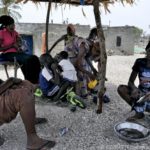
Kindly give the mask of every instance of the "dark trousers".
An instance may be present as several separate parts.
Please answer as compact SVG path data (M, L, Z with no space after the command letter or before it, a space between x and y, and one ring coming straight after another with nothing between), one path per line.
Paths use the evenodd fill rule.
M26 80L27 80L34 84L37 84L39 80L39 74L41 70L41 68L40 64L39 59L38 57L34 55L30 55L25 53L4 53L6 54L2 54L2 56L5 60L10 61L14 61L14 56L16 59L16 60L19 64L20 66L21 64L21 69Z

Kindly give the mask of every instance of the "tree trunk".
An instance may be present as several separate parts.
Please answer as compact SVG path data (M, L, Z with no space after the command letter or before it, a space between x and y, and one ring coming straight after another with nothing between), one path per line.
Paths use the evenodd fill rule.
M98 63L99 77L98 75L99 79L100 82L99 83L98 97L99 101L98 102L98 106L97 113L102 113L102 100L105 90L105 83L106 69L107 57L105 45L105 39L102 26L101 22L101 18L99 8L99 0L93 0L93 7L94 11L95 19L98 35L99 42L100 46L100 59Z
M45 40L46 38L46 54L48 51L48 36L49 30L48 32L49 20L50 13L51 5L51 0L49 0L47 12L46 21L46 32L45 30L46 35Z

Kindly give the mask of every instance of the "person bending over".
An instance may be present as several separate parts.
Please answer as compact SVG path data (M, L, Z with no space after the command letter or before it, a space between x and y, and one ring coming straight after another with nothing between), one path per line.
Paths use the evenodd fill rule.
M90 47L89 44L89 42L85 39L81 37L76 36L75 33L75 27L71 24L70 23L67 27L67 34L63 35L59 40L54 43L54 45L50 48L50 52L59 41L64 40L65 42L65 46L64 50L68 52L69 58L71 62L74 66L76 68L78 80L76 86L76 93L80 96L84 98L87 98L88 94L87 83L90 79L93 80L95 79L95 76L90 65L88 63L86 59L86 57Z
M75 28L73 24L68 24L67 29L66 28L67 33L63 35L58 39L57 40L51 47L48 52L50 53L55 47L59 42L64 41L64 46L65 46L69 43L76 37L78 36L76 35L75 34Z

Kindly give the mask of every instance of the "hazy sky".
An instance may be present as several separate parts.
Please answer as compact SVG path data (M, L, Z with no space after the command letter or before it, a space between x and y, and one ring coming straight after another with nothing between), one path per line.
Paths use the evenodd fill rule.
M150 33L150 22L149 18L150 10L149 5L150 7L150 0L137 0L136 4L132 6L128 5L122 6L123 5L118 3L113 5L112 6L111 4L109 8L111 12L106 14L102 7L100 7L101 13L102 24L104 25L117 26L122 26L127 25L134 26L138 27L142 29L147 33ZM93 7L91 6L84 6L78 7L65 5L63 7L59 5L56 9L54 3L53 6L51 10L50 21L53 20L53 23L62 23L63 21L68 19L68 23L90 25L91 27L95 26L95 21L93 11ZM45 23L47 10L47 4L43 3L37 6L31 2L22 5L22 10L20 11L22 16L22 17L19 21L19 22L38 23ZM86 17L82 14L82 9L86 15Z

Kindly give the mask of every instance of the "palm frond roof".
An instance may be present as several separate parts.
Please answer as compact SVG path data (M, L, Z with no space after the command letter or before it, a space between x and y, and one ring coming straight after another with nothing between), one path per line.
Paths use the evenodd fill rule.
M89 5L93 5L93 0L16 0L16 3L20 3L21 2L25 3L29 1L31 1L35 3L42 2L46 2L59 3L64 4L79 5L85 5L85 6ZM116 2L120 2L124 5L125 3L132 4L136 1L134 0L98 0L101 7L102 4L107 11L109 5L112 4L114 4Z

